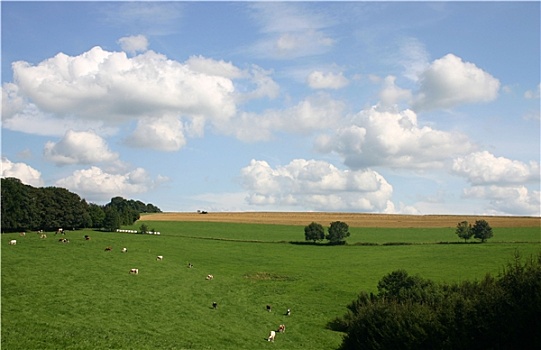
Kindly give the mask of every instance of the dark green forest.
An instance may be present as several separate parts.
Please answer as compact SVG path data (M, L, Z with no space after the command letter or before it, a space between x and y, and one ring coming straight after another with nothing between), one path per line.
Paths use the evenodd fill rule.
M1 178L1 222L2 232L30 231L35 230L54 231L60 228L71 230L73 229L90 228L112 231L123 225L130 225L140 218L140 213L151 213L162 212L159 208L151 204L146 204L137 200L128 200L121 197L113 197L109 203L102 205L92 203L88 203L78 195L60 187L48 187L38 188L23 184L18 178Z

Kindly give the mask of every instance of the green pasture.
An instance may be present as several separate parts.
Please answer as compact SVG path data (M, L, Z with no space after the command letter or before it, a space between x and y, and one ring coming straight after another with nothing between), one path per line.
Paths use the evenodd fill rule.
M162 235L147 235L86 231L67 232L70 243L58 243L59 236L49 233L47 239L40 239L36 233L2 235L1 349L324 349L336 349L341 342L341 334L327 329L325 324L346 312L346 306L361 290L376 291L376 283L387 273L400 268L439 281L455 281L480 279L487 273L498 274L517 250L524 258L541 252L539 228L494 229L494 237L485 244L442 244L438 242L460 243L452 229L352 229L346 246L291 244L305 240L302 226L177 222L144 222ZM277 335L274 345L266 341L269 331L286 324L286 332ZM139 275L129 275L130 268L139 268ZM10 239L17 239L17 245L7 245ZM273 306L272 313L265 310L267 303ZM212 281L204 279L207 274L215 275ZM164 261L156 261L156 255L164 255ZM218 309L211 308L212 301L218 302ZM106 246L113 246L112 252L103 251ZM141 221L128 229L139 229ZM84 235L91 235L91 241L84 241ZM288 307L292 316L283 315ZM128 253L120 253L123 247L128 249ZM195 268L186 268L191 262ZM403 245L384 243L409 243Z

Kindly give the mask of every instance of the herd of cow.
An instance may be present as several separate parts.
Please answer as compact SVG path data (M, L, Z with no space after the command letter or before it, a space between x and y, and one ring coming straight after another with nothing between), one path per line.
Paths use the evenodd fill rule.
M270 331L267 341L274 342L277 333L285 333L285 325L280 323L278 329ZM132 268L129 270L129 274L138 275L140 270L137 268ZM37 232L40 236L40 238L47 238L46 234L41 230ZM64 238L60 238L58 242L65 243L69 243L69 239ZM204 278L207 280L213 280L214 278L213 274L209 274ZM55 234L65 235L65 231L60 228ZM17 245L17 240L13 239L9 241L9 245ZM156 256L156 261L161 261L165 258L161 255ZM217 302L213 302L211 306L215 309L219 308ZM266 310L269 312L273 311L271 305L266 305ZM291 316L291 310L288 308L285 314L287 316ZM108 246L103 250L108 251L112 251L112 246ZM126 247L121 249L121 253L127 253L128 251ZM85 235L84 238L86 241L91 239L89 235ZM20 236L25 237L26 233L21 231ZM193 264L188 263L188 268L193 268Z

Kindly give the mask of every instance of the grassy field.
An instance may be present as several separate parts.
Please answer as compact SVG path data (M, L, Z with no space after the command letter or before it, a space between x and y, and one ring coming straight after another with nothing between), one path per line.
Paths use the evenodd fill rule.
M209 222L150 221L151 217L145 216L131 228L138 229L142 223L161 232L160 236L86 231L67 232L70 243L60 243L53 233L43 240L34 232L20 238L17 234L2 234L2 310L1 341L2 349L326 349L336 349L341 341L341 334L326 329L326 324L346 311L345 307L362 290L375 291L377 282L387 273L400 268L435 280L448 282L482 278L487 273L498 274L517 250L525 257L541 252L539 226L520 225L516 228L494 228L494 237L486 244L441 244L437 242L459 242L453 229L444 227L425 228L352 227L347 246L318 246L289 243L304 240L303 227L313 220L328 225L324 220L311 219L301 224L252 224ZM286 333L277 335L274 345L266 341L269 331L286 324ZM127 273L132 267L140 270L137 276ZM9 239L17 239L17 246L8 245ZM272 313L265 310L267 303L273 306ZM205 279L207 274L214 274L212 282ZM164 255L164 261L156 261L156 255ZM103 251L106 246L113 246L112 252ZM216 310L211 307L213 300L219 304ZM86 233L92 237L90 241L83 240ZM128 253L120 253L122 247L128 247ZM292 316L283 315L288 307ZM385 245L399 242L409 245ZM195 268L185 267L190 261Z

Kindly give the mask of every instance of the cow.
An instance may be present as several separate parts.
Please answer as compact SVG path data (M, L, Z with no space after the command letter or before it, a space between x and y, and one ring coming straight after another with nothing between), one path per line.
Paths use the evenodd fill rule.
M23 237L27 234L25 232L21 232L18 234L22 237Z
M213 302L212 305L214 309L217 309L218 305L217 302Z
M189 263L188 263L187 267L189 268L193 268L193 264Z
M112 247L110 246L109 246L105 248L105 251L112 251Z
M266 308L268 312L271 312L271 305L266 305Z
M138 274L138 270L137 268L133 268L129 271L130 274L134 274L136 275Z
M63 238L58 240L60 241L58 242L65 243L69 243L69 239Z
M163 256L159 255L161 256L157 256L156 259L158 261L159 261L163 260Z
M285 326L286 325L282 324L280 325L279 326L279 327L277 331L281 333L284 333L285 331Z
M85 240L90 240L91 239L89 235L86 235L84 236Z
M10 240L9 244L12 245L16 245L17 241L14 239L12 240Z
M268 336L267 341L274 342L275 337L276 333L275 331L270 331L269 338Z
M47 235L45 233L41 233L40 236L41 239L43 239L47 238Z
M210 274L206 276L207 281L208 280L212 280L213 279L213 275Z
M55 235L57 234L61 234L61 235L65 234L63 228L59 228L56 232Z
M291 310L288 308L286 312L286 316L290 316L291 314Z
M127 251L127 248L123 247L125 248L122 248L121 252L124 253L128 252Z

